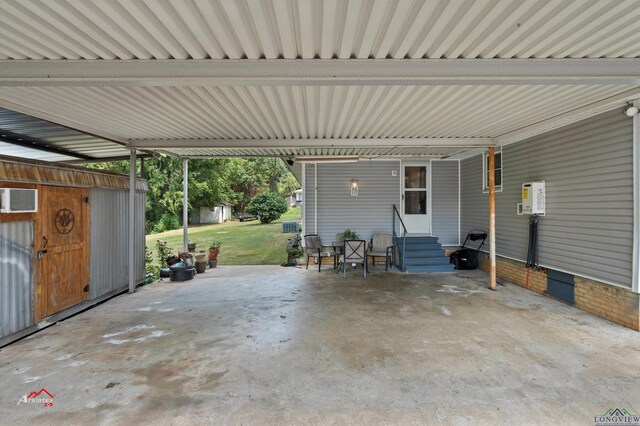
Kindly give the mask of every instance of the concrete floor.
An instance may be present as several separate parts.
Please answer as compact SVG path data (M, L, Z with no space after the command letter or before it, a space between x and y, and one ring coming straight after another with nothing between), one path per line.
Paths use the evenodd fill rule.
M507 283L494 292L486 290L486 274L479 271L452 274L408 275L375 271L365 282L360 272L350 271L347 281L330 271L274 267L220 267L188 283L161 282L141 288L136 294L119 297L0 350L0 424L14 424L330 424L593 424L593 416L615 406L640 413L640 334ZM22 395L44 387L55 396L53 407L17 403Z

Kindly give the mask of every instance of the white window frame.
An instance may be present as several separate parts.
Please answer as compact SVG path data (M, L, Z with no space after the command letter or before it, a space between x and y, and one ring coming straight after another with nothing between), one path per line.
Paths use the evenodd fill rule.
M483 162L483 166L482 193L489 193L488 182L488 152L482 153ZM494 156L500 154L501 159L500 168L495 170L500 170L501 178L501 185L495 185L495 192L502 192L504 184L504 155L502 150L502 146L495 149Z
M2 203L0 204L4 207L0 207L0 213L33 213L38 211L38 189L22 188L0 188L0 196L2 199ZM32 191L34 195L34 206L35 206L33 210L11 210L10 205L10 194L11 190L25 190Z

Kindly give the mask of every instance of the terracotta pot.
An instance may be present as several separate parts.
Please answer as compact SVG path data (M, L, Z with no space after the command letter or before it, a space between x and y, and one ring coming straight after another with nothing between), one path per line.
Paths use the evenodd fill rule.
M204 252L200 252L200 253L195 255L196 262L205 262L206 264L207 256Z
M219 249L215 249L209 248L209 252L208 259L211 260L217 260L218 255L219 253Z
M206 270L207 265L207 261L203 261L205 262L196 262L195 266L198 274L204 273Z

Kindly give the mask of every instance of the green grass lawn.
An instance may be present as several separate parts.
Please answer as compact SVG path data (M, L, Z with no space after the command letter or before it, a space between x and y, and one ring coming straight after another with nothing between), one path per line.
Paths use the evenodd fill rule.
M278 265L286 262L287 258L286 250L288 238L292 238L296 234L288 233L282 233L282 221L301 221L301 208L292 208L278 220L269 224L262 224L257 220L245 222L234 221L221 224L190 226L189 231L189 241L197 243L196 252L203 250L208 252L209 243L213 240L222 242L218 259L220 265ZM182 229L155 234L146 235L146 243L148 248L156 254L156 240L165 240L176 253L182 250Z

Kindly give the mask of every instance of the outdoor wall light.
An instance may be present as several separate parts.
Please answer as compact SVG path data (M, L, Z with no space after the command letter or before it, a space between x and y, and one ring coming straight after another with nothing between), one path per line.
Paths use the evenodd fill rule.
M351 183L351 196L358 196L358 192L359 186L358 181L355 179L353 179Z
M627 117L632 117L639 113L639 108L632 105L627 105L624 110L625 115L629 116Z
M293 166L294 165L294 161L290 156L286 161L286 162L289 166Z

